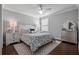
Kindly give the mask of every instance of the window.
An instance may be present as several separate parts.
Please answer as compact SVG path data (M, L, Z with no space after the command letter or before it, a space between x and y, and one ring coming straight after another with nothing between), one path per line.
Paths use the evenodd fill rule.
M41 19L41 30L44 31L48 31L48 18L44 18L46 19Z

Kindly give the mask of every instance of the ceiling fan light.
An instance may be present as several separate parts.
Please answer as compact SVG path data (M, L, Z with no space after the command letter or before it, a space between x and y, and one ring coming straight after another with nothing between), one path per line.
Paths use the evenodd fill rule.
M41 14L43 14L43 11L41 10L38 12Z

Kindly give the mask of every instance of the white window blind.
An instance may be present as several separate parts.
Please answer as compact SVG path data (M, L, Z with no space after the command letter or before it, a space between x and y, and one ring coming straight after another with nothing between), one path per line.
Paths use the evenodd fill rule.
M42 19L41 22L41 30L44 31L48 31L48 18L44 18L46 19Z

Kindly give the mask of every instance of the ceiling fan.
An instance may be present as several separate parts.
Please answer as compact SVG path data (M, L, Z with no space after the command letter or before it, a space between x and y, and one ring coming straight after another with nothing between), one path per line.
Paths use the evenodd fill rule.
M41 4L37 5L39 6L39 13L42 14L46 11L51 11L53 9L51 8L46 8Z

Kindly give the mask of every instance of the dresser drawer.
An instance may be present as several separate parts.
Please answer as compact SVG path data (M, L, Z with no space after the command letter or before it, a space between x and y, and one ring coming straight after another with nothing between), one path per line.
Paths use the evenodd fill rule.
M62 31L61 36L62 41L68 41L66 42L76 43L77 45L77 32L76 31L72 32Z
M6 33L6 45L8 45L12 43L19 42L20 42L19 34L13 33Z

